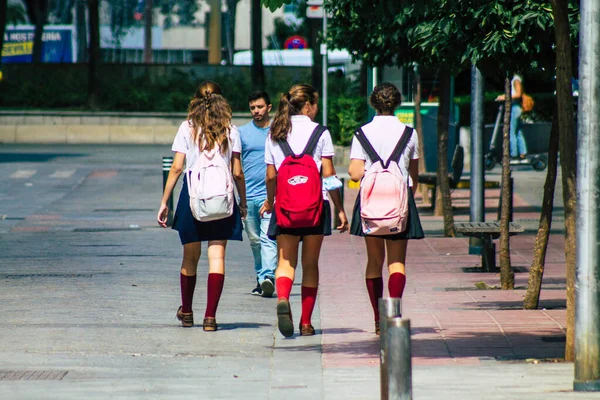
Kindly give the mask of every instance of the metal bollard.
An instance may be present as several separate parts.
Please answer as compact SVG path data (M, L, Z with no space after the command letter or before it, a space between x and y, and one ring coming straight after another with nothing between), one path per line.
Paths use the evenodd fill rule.
M338 215L339 211L339 209L338 208L334 206L334 211L333 220L334 226L333 225L334 230L337 226L339 226L341 222ZM342 183L342 187L340 189L340 195L342 203L343 205L344 203L344 194L345 178L339 178Z
M163 193L166 186L167 181L170 169L173 163L173 157L163 157L162 160L163 182ZM173 193L172 193L167 202L168 209L167 226L171 226L173 221Z
M388 319L391 318L401 317L401 298L380 298L379 300L380 348L380 384L381 400L388 400L388 354L388 342L387 338L388 324Z
M411 353L410 320L400 318L396 317L387 319L387 350L388 380L388 400L412 400L412 374Z

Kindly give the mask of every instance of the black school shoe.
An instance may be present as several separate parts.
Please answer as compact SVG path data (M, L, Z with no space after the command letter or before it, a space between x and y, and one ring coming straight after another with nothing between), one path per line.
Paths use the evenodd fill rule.
M264 297L272 297L274 292L275 292L275 287L274 282L272 278L267 278L260 284L261 292L262 290L261 296Z
M278 329L285 338L294 336L294 329L291 311L290 305L288 299L280 299L277 304Z
M260 284L258 283L258 279L257 281L257 286L253 289L251 290L251 294L257 296L261 296L263 295L263 291Z

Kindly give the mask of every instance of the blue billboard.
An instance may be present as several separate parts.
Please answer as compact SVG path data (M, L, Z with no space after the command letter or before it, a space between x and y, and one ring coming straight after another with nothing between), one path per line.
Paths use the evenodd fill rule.
M67 26L55 25L45 27L43 31L42 40L42 62L49 63L71 63L75 61L75 56L74 52L75 46L74 30L72 26ZM34 35L34 26L28 25L19 25L15 26L7 26L4 35L4 43L2 49L2 63L28 63L32 61L32 55Z

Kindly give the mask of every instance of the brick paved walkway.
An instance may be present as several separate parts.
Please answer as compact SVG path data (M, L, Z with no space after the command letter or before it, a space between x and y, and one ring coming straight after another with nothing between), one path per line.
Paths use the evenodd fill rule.
M549 245L539 310L521 310L528 277L527 270L531 263L535 235L520 235L511 239L511 259L515 272L515 290L477 290L475 282L484 282L491 287L499 287L499 274L477 272L481 262L480 255L468 255L468 239L430 236L423 240L410 242L407 263L407 285L403 300L403 315L411 320L413 365L477 364L490 359L508 360L533 358L540 359L563 357L566 319L564 260L564 239L562 235L552 235ZM323 247L321 261L321 285L319 295L324 367L378 366L379 342L374 333L373 317L364 282L364 269L366 262L364 243L360 238L338 234L328 237ZM515 218L539 218L539 213L519 196L514 195ZM467 219L463 209L468 206L468 189L453 193L453 204L457 209L457 219ZM494 219L499 195L486 191L489 220ZM350 211L357 191L351 189L346 192L346 208ZM439 220L423 211L423 220Z

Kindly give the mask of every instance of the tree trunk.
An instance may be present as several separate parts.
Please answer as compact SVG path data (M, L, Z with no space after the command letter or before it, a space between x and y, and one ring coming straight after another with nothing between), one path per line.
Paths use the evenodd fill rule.
M449 115L451 99L450 98L450 84L451 76L449 70L443 69L441 73L439 105L437 123L438 152L437 159L437 192L436 209L440 209L443 211L444 233L446 237L455 237L454 221L451 198L448 171L448 157L447 153L448 145Z
M422 128L421 101L421 78L419 65L415 63L413 70L414 83L413 84L413 102L415 106L414 117L414 127L417 132L419 143L419 151L418 172L421 173L426 172L425 155ZM429 197L428 192L428 186L424 185L419 185L418 189L420 192L424 200L428 202Z
M99 0L88 0L90 39L90 43L88 60L88 107L92 109L96 109L99 101L99 86L100 86L98 74L99 74L100 56L99 8Z
M510 80L507 76L505 79L505 107L503 133L502 179L501 196L501 218L500 222L499 255L500 268L501 288L504 290L510 290L514 289L514 273L512 269L510 255L509 229L510 215L510 204L512 196L510 181L511 177L510 164L510 129L511 107L512 100L511 97L511 84Z
M149 64L153 63L152 44L152 36L153 14L153 7L152 0L145 0L144 21L144 48L143 57L144 63Z
M561 160L561 165L565 219L565 250L567 293L567 329L565 355L565 361L574 361L574 353L575 299L576 247L576 142L574 126L572 88L571 83L572 73L571 46L568 13L568 0L551 0L555 23L556 43L556 77L559 136L559 148Z
M44 25L45 25L48 13L48 4L47 0L37 0L31 14L33 15L35 19L33 22L35 26L34 35L33 47L32 52L32 63L41 63L43 60L43 45L42 38Z
M227 0L227 19L226 34L228 54L228 62L231 66L233 63L233 55L235 52L235 29L236 15L236 11L238 0Z
M7 21L7 0L0 0L0 52L3 47L4 39L4 34ZM3 77L2 78L1 64L2 58L0 55L0 81L1 81Z
M541 290L544 267L552 220L553 204L554 197L558 163L557 164L559 135L556 107L553 113L551 133L549 140L548 169L545 182L539 226L534 246L533 259L529 273L527 290L524 301L523 309L537 309Z
M222 53L221 32L221 0L211 0L210 5L211 7L209 25L209 46L208 63L214 65L220 65Z
M262 37L262 15L261 0L252 0L251 7L251 43L253 63L251 71L253 88L259 90L265 90L265 73L262 55L263 50Z
M76 0L75 11L76 26L77 38L77 62L86 62L87 60L88 47L87 40L86 8L86 0Z

